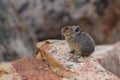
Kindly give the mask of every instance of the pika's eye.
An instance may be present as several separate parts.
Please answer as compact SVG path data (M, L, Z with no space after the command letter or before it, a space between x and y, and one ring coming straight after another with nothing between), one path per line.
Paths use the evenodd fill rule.
M67 30L68 28L69 27L64 28Z
M75 32L79 32L80 30L81 29L77 28L76 27Z

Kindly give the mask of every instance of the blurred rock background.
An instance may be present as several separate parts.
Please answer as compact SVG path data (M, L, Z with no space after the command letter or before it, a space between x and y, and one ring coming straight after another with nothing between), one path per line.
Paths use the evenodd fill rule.
M64 39L64 38L61 34L61 28L67 25L84 25L84 31L88 32L95 40L97 45L98 44L108 44L112 43L117 42L120 40L120 0L0 0L0 61L9 61L18 59L22 57L28 57L32 56L35 51L35 46L38 41L41 41L47 39Z

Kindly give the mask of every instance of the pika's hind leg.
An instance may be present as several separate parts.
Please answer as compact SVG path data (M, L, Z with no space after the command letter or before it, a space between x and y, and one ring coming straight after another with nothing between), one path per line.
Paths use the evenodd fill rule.
M75 50L72 50L69 52L70 54L69 60L74 59L75 59L76 55L75 56L76 52Z
M79 63L78 59L81 58L81 54L77 52L75 52L71 58L70 56L70 59L74 59L72 60L76 62Z

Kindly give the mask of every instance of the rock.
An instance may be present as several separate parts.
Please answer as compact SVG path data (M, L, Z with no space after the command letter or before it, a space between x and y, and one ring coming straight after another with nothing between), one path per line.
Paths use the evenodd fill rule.
M34 37L34 33L32 31L34 30L29 30L31 29L27 27L27 23L24 23L24 21L22 17L18 11L16 10L19 8L13 7L15 6L11 4L12 2L8 0L1 0L0 3L0 44L4 49L4 50L3 52L1 47L0 50L0 56L1 56L3 61L9 61L19 59L17 58L32 56L34 51L35 45L34 41L35 42L36 41ZM23 4L24 2L25 1L21 0L21 3L19 4ZM17 3L16 5L18 5Z
M5 46L5 52L10 53L12 56L11 52L16 52L19 58L20 57L25 57L34 55L32 54L35 49L34 49L36 41L41 41L47 39L63 39L62 35L61 34L61 28L67 25L84 25L84 31L88 32L95 40L97 44L108 43L112 43L120 40L120 0L71 0L23 0L0 0L0 45ZM7 28L4 32L2 28ZM7 52L9 48L10 52ZM0 53L0 56L2 56L2 53ZM3 59L5 62L6 58L5 60L3 56ZM13 58L16 59L17 57ZM22 51L19 50L22 49Z
M10 63L2 63L0 66L0 80L60 80L60 77L56 75L56 74L51 71L53 70L50 70L48 66L41 60L37 60L37 59L33 57L34 58L25 58L15 61L14 61Z
M120 37L119 33L120 31L120 9L120 0L86 0L82 1L76 0L44 0L46 1L40 0L33 0L35 1L29 0L30 1L24 0L11 0L11 4L13 4L15 8L19 11L19 10L24 4L29 3L28 7L20 14L24 19L25 22L29 24L35 28L37 27L37 29L35 29L35 32L40 32L36 34L37 39L41 41L42 40L50 38L60 39L62 38L61 35L60 31L61 27L68 25L79 25L81 24L85 26L85 30L93 36L98 44L105 43L110 43L114 42L119 41ZM49 34L47 33L48 31L49 33Z
M96 46L96 49L94 53L92 54L104 68L110 71L116 75L120 78L120 42L117 42L117 43L109 45L102 45Z
M0 80L14 80L12 79L19 80L24 80L22 79L29 80L89 80L87 79L92 80L120 80L116 76L107 70L102 67L97 61L94 57L90 56L90 57L83 58L79 58L79 62L74 61L74 59L70 59L69 57L71 56L69 52L70 50L68 46L64 40L47 40L42 42L41 42L37 44L37 51L34 57L29 58L25 58L15 61L8 63L2 63L0 66Z

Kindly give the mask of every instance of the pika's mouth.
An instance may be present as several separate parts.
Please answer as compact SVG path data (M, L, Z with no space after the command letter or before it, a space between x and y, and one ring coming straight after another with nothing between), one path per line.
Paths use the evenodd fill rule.
M65 33L66 30L64 29L63 28L62 33Z

